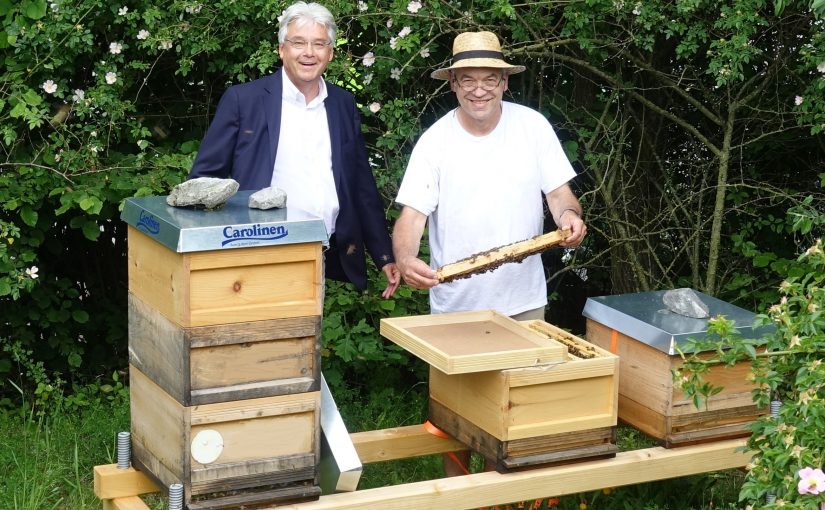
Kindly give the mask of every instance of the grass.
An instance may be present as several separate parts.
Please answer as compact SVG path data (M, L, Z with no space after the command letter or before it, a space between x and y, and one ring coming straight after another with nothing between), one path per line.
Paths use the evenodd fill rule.
M101 509L102 505L93 492L92 469L94 465L116 463L116 433L129 429L129 409L127 399L118 399L118 403L94 403L71 412L53 411L45 418L22 410L0 411L0 510ZM709 474L561 497L553 510L710 510L734 509L742 474L736 471ZM351 431L373 430L422 423L426 414L426 388L416 387L403 392L390 387L377 390L354 388L337 391L336 401ZM365 465L359 488L364 489L443 477L441 456L426 456L410 459ZM645 449L655 443L649 438L630 427L619 427L618 443L621 450ZM150 507L159 510L165 508L164 498L150 495L144 499ZM479 471L482 465L481 458L474 456L473 469ZM546 500L540 508L548 508Z
M92 479L92 469L94 465L114 462L116 431L129 429L128 406L116 408L91 408L76 414L65 414L55 413L47 417L38 417L29 412L0 412L0 468L3 474L0 484L0 508L11 510L26 510L100 508L100 504L93 492Z

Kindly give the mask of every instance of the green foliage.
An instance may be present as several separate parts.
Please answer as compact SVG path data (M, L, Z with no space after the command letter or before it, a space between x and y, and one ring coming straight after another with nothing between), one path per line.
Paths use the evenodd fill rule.
M822 240L818 240L787 269L785 279L779 286L779 299L759 320L762 326L771 325L775 328L773 333L764 337L765 352L757 351L753 342L743 340L736 334L731 322L721 318L711 322L710 332L722 339L715 357L706 360L691 355L674 377L687 394L700 398L709 386L701 381L701 375L710 364L732 364L739 360L750 360L753 367L753 379L757 386L754 392L754 401L763 407L773 400L781 404L776 414L760 418L752 427L753 433L747 447L755 454L740 496L755 508L762 508L767 494L777 497L776 506L790 505L794 508L817 509L825 500L825 494L800 494L797 488L800 470L807 467L820 468L825 464L825 445L821 435L825 422L825 318L823 311L825 304L825 257ZM707 347L708 339L697 343L698 347Z
M701 263L692 268L680 257L694 249L645 247L648 267L638 271L617 271L624 261L602 246L616 246L610 232L616 225L655 226L656 243L701 239L705 223L688 224L676 213L671 224L641 217L604 214L620 202L638 204L637 211L657 209L658 205L636 200L661 194L633 181L622 187L639 193L613 200L599 196L602 183L625 182L620 175L598 175L618 162L665 186L666 197L695 196L683 209L707 215L708 167L715 157L675 124L616 125L650 116L634 102L640 97L694 125L719 146L717 123L704 117L702 108L719 115L737 103L736 91L764 77L789 76L757 85L774 93L755 95L765 102L748 106L754 117L741 125L740 133L752 133L766 111L772 123L755 141L738 137L743 182L778 181L786 163L780 148L793 146L798 177L780 186L787 206L809 180L807 166L820 158L814 143L796 136L787 126L816 131L825 104L821 65L825 58L825 40L808 2L751 0L651 2L602 0L555 3L516 3L503 0L435 2L333 0L326 3L339 21L339 41L326 78L351 90L358 99L371 163L383 198L389 204L394 197L415 139L433 120L456 106L445 83L428 78L429 72L449 62L453 37L460 31L485 29L498 32L508 58L528 64L528 71L512 78L507 97L546 112L557 127L570 157L581 170L582 200L593 209L589 247L594 257L575 257L575 265L588 265L590 294L625 290L615 276L620 273L662 282L696 281ZM289 2L256 0L106 3L101 0L0 2L0 190L0 346L17 343L48 371L85 382L123 367L126 356L126 301L125 228L118 216L125 197L165 194L187 174L220 95L231 84L260 77L278 66L276 35L279 14ZM392 367L416 364L377 334L380 316L426 313L425 295L403 287L392 300L377 299L375 284L366 295L332 282L328 289L324 333L325 364L335 385L377 363ZM759 236L774 227L745 225L761 205L752 198L727 216L735 244L725 266L738 269L726 276L726 293L754 296L753 287L766 292L759 298L767 302L766 270L781 271L781 263L792 258L785 250L787 230ZM17 394L7 382L11 358L0 356L0 394ZM624 138L622 133L660 133L668 144ZM651 68L685 81L663 85L650 79ZM661 166L678 170L660 173L647 162L673 162ZM765 66L782 61L781 74ZM648 149L643 161L627 162ZM742 270L743 259L758 270ZM817 200L799 206L816 210Z

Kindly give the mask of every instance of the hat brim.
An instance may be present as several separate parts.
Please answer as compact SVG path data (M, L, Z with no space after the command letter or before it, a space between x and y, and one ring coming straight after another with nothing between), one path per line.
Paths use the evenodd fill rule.
M461 60L448 67L439 69L431 73L431 78L442 80L449 80L450 71L462 68L489 68L502 69L506 75L521 73L527 68L521 65L512 65L498 59L490 58L471 58Z

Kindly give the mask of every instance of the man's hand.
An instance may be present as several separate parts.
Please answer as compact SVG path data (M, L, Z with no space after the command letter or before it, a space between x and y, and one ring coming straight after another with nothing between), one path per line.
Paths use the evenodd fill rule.
M402 277L407 284L416 289L428 289L440 283L436 276L436 272L423 261L414 257L407 257L398 261L398 266Z
M560 224L559 227L563 229L569 229L571 233L564 241L560 243L560 246L565 247L576 247L580 245L586 234L587 230L585 223L579 215L573 209L566 209L563 213L559 220Z
M382 298L387 299L393 295L399 286L401 280L400 271L395 263L388 263L383 266L382 270L386 276L388 284L382 293Z

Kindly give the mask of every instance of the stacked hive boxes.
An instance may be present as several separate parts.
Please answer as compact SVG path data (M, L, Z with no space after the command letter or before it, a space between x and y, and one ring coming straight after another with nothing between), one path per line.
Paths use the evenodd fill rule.
M430 363L429 394L429 420L439 428L481 454L501 472L529 466L616 455L615 430L617 421L618 357L543 321L518 322L492 311L480 311L385 319L381 320L381 334Z
M130 385L131 389L131 427L134 464L164 486L181 482L187 508L220 508L318 496L320 381L319 343L323 293L322 241L327 238L322 220L287 210L260 211L247 208L248 193L240 192L216 212L167 207L164 196L128 199L122 217L128 224Z

